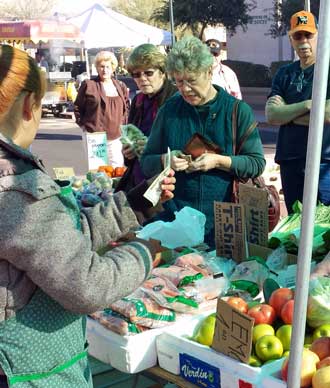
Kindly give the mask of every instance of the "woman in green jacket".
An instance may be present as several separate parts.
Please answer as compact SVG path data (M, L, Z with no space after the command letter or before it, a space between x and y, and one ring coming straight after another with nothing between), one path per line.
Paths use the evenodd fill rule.
M147 210L143 203L142 190L140 195L117 193L108 201L80 211L69 186L63 188L51 179L38 159L27 150L35 137L41 116L41 102L45 88L45 80L33 59L25 52L3 44L0 48L0 257L0 388L92 388L92 381L87 361L86 324L86 314L102 309L136 289L148 276L152 268L153 249L147 241L137 239L120 245L102 255L97 253L110 242L118 240L138 225L133 209L138 210ZM164 199L172 197L174 177L167 177L162 186Z
M190 206L204 213L207 218L205 236L205 242L214 248L214 218L213 211L214 201L231 201L233 178L240 178L245 179L259 176L263 172L265 165L261 140L251 108L243 101L239 101L221 88L211 83L213 58L207 46L195 37L189 37L181 40L174 45L167 58L167 71L174 79L179 93L173 96L161 107L155 120L145 149L141 159L142 172L148 177L160 172L163 168L163 164L168 146L171 150L171 166L176 172L176 182L175 199L166 204L168 220L174 217L174 212L186 206ZM185 147L196 132L211 142L218 153L203 153L191 162L184 157ZM235 146L245 139L238 155L234 155L233 146L232 116L235 104L238 104L236 117L237 127L237 138Z

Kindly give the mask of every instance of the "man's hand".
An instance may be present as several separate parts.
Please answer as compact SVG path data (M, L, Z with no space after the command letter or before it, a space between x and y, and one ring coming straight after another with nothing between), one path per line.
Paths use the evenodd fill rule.
M319 263L318 263L316 267L312 273L310 277L312 279L322 276L330 277L330 258L328 253L327 256Z
M133 146L128 144L124 144L126 145L123 145L122 150L123 155L126 159L131 160L137 157L137 154Z
M281 96L277 95L273 96L271 96L267 101L266 105L285 105L285 101L284 100Z
M274 125L283 125L289 123L302 116L309 114L311 105L311 100L307 100L296 103L291 104L287 104L282 97L278 95L274 95L267 100L265 112L267 122Z
M175 184L176 180L174 176L175 172L171 169L169 172L168 176L164 178L161 186L162 192L160 200L162 204L163 203L173 198L174 196L173 192L175 189Z
M187 172L201 171L205 172L212 169L217 168L227 171L230 169L231 163L231 158L226 156L221 155L212 153L204 153L199 157L192 162L187 170Z

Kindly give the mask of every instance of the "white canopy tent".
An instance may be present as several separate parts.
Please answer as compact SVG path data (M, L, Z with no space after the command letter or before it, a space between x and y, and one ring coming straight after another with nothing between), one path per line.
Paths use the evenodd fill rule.
M91 7L76 16L68 18L67 21L77 26L80 30L83 36L85 49L112 47L130 47L139 45L145 43L151 43L157 45L171 45L171 33L153 26L141 22L106 8L97 3Z

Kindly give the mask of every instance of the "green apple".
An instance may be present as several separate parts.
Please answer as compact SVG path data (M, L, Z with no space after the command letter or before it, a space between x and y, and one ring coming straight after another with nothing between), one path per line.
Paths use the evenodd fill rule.
M262 364L261 360L254 354L251 354L249 358L248 364L251 366L256 367L260 367Z
M284 351L282 356L285 357L289 357L290 352L291 351L287 350L285 351Z
M280 340L274 335L266 335L258 339L255 345L255 351L257 356L263 361L265 361L277 359L281 358L283 354L283 346Z
M315 329L312 336L314 342L317 338L324 337L330 337L330 324L322 324L322 325Z
M267 324L258 324L253 327L252 338L253 344L255 344L260 337L267 335L275 335L275 331L273 327L271 325Z
M287 325L282 325L281 327L277 329L276 334L277 338L278 337L282 343L284 351L288 350L290 349L290 345L292 332L292 325L290 324L285 324Z
M210 347L213 341L215 327L216 319L216 315L214 314L210 314L212 315L207 316L200 324L194 337L194 340L202 344Z

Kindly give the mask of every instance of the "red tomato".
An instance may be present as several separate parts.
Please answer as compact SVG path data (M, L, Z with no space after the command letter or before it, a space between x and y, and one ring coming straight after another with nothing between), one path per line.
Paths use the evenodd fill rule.
M293 322L294 304L294 299L291 299L284 304L281 310L281 318L285 324L292 324Z
M242 298L238 297L232 297L234 296L227 298L226 302L236 309L243 313L247 313L248 309L248 304Z
M291 289L287 288L281 288L274 290L269 300L269 304L274 308L277 315L279 318L281 315L281 310L285 303L289 300L293 299L294 297L294 293Z
M254 325L260 324L261 323L272 325L276 318L276 313L273 307L267 304L260 304L254 306L249 309L247 313L250 317L254 318Z

